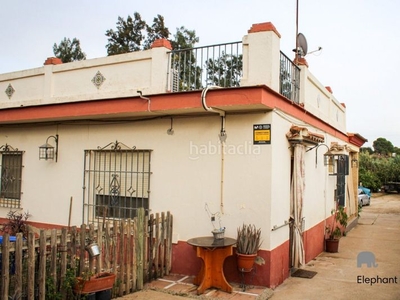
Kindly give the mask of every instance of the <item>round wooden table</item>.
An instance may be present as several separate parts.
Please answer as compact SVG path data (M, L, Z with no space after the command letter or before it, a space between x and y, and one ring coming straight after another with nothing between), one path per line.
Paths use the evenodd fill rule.
M223 265L226 257L233 255L233 247L236 243L236 240L232 238L226 237L222 239L216 240L211 235L206 237L198 237L190 239L186 242L196 248L197 256L202 259L202 266L200 271L194 280L194 284L198 285L197 294L202 294L207 289L211 287L218 288L226 292L232 293L233 289L232 286L227 282L223 270Z

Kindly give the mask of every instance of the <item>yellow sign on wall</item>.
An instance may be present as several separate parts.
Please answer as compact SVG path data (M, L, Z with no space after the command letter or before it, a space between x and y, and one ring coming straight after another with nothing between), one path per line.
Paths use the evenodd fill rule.
M271 142L271 124L257 124L253 125L253 144L270 144Z

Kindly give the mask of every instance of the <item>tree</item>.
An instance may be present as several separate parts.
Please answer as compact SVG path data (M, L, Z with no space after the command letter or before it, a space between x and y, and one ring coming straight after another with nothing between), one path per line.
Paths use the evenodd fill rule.
M147 34L146 41L145 41L143 49L145 50L150 48L153 42L157 39L163 39L161 38L168 39L170 35L169 29L165 27L164 18L164 17L160 15L156 15L158 16L153 19L153 24L151 27L147 25Z
M112 55L125 53L149 49L152 43L157 39L169 39L170 33L169 29L165 25L164 17L158 14L153 20L153 24L150 26L143 20L138 12L134 12L134 18L128 15L127 20L121 17L118 17L117 28L116 30L111 29L107 30L105 35L108 37L108 43L106 46L108 55ZM194 30L189 30L182 26L181 26L174 35L174 39L170 40L173 49L184 49L193 48L195 43L199 42L199 38L196 35Z
M202 87L201 78L202 68L198 65L198 61L195 50L193 50L195 43L199 42L199 38L197 37L194 30L189 30L182 26L178 28L173 40L170 41L172 46L173 50L171 54L171 67L176 73L179 78L178 86L179 90L187 90L198 89Z
M229 87L240 86L240 81L242 74L242 55L238 55L228 54L222 51L222 55L216 59L210 59L206 62L207 80L207 84L216 85L225 87Z
M373 154L374 152L372 148L370 147L361 147L360 150L360 152L368 152L369 154Z
M359 153L359 180L364 186L376 191L381 188L382 185L388 182L394 181L395 182L400 182L400 157L394 156L383 156L379 154L371 154L367 151L363 151Z
M396 155L396 156L400 156L400 148L396 147L394 147L394 149L393 153L397 154Z
M84 60L86 59L86 55L81 49L79 40L75 38L71 41L68 37L68 39L64 37L64 38L60 43L58 46L56 43L53 46L53 52L56 57L61 59L63 63L66 63L76 61Z
M367 187L373 190L374 191L376 191L381 187L382 183L377 174L377 170L378 166L376 165L374 157L371 155L366 151L359 153L359 182L361 182L363 186Z
M122 17L118 17L117 28L116 32L112 29L106 31L106 35L108 38L108 43L106 46L108 55L113 55L149 49L155 40L163 38L168 39L170 35L169 29L165 26L164 17L158 14L153 20L153 24L150 26L143 20L138 12L134 12L134 18L128 15L126 22Z
M114 29L107 30L105 35L108 37L108 43L106 46L108 55L113 55L131 52L141 50L142 42L145 38L145 32L147 28L146 22L142 20L141 15L135 11L134 15L134 19L128 15L126 22L122 17L118 17L117 27L117 31L112 30Z
M383 155L388 155L390 156L393 152L394 154L394 147L392 143L384 138L379 138L373 142L373 146L375 153Z
M175 50L187 49L192 48L196 45L195 44L199 42L199 38L196 35L196 34L195 30L191 30L187 29L183 26L179 27L181 28L177 28L177 31L175 35L174 34L174 39L170 41L171 43L172 48Z

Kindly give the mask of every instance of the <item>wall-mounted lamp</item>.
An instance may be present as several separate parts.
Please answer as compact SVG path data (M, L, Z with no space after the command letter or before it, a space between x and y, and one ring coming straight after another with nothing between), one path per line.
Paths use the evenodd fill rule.
M55 136L50 136L46 139L46 143L39 147L39 159L50 160L51 158L51 160L55 159L56 163L58 159L58 145L59 137L57 133ZM52 137L55 141L56 146L54 148L50 143L49 145L48 140Z
M338 175L349 175L349 156L345 154L337 153L330 153L329 156L328 170L329 175L337 176Z
M334 154L329 150L325 153L324 154L324 166L332 166L334 163Z
M345 149L336 149L339 147L333 147L329 148L326 144L319 144L307 150L307 152L315 148L316 149L315 158L315 166L317 169L318 155L318 148L321 146L325 146L328 150L324 155L324 166L327 166L328 168L329 175L349 175L349 157Z
M315 156L315 168L317 168L318 160L318 148L321 146L325 146L328 150L324 155L324 164L326 167L329 163L330 158L331 154L329 150L329 147L325 144L318 144L311 148L306 151L306 152L310 151L315 148L316 149Z

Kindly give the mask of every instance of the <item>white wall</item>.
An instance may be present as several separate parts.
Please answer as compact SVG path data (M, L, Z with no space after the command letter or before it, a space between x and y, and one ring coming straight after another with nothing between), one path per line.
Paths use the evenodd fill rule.
M306 66L301 66L301 87L300 91L301 95L300 99L307 111L344 133L346 133L346 108L335 98L333 94L328 91L323 84L319 82L317 78L312 74Z
M280 245L289 238L289 226L287 225L273 231L271 229L275 226L279 227L289 220L290 214L290 189L291 167L291 152L290 145L286 137L286 134L292 125L290 121L275 113L273 113L272 122L272 134L271 150L272 154L271 161L271 170L272 170L269 183L271 191L271 205L270 209L271 213L271 222L267 228L271 233L271 240L269 248L272 249Z
M222 153L218 135L220 131L221 120L218 114L199 117L173 118L174 135L166 134L171 124L169 118L116 124L83 125L65 124L1 129L0 142L25 151L23 158L22 209L32 214L31 221L64 225L68 225L70 197L73 198L72 225L80 225L82 220L84 149L96 149L116 140L136 149L151 149L151 182L150 205L152 212L170 211L174 216L174 240L186 240L194 236L210 235L213 228L209 215L205 208L206 204L212 213L221 212L222 227L226 227L226 236L236 237L236 228L244 223L252 223L263 230L263 249L273 249L289 239L289 226L271 231L274 225L279 226L289 219L290 209L290 174L291 150L286 135L294 120L274 112L226 116L226 130L228 137L225 144L223 178L221 176ZM333 193L336 176L328 176L323 161L323 155L327 150L321 146L318 150L318 164L315 168L315 148L306 153L306 183L303 212L306 230L328 217L333 206ZM38 147L43 144L48 136L59 133L59 158L57 163L38 159ZM271 145L253 145L253 124L271 124ZM0 216L5 217L9 209L0 207ZM320 133L318 129L307 126L311 132ZM327 135L326 144L336 140ZM223 180L223 193L221 197L221 180Z
M174 135L168 135L167 130L170 126L170 119L160 119L151 121L115 124L89 125L64 125L10 129L1 129L0 142L25 151L23 158L22 209L32 214L31 221L68 225L70 197L73 197L72 225L79 225L82 221L82 198L84 149L97 149L117 140L131 147L135 146L139 149L152 149L151 166L151 183L150 206L153 212L170 211L175 215L174 222L175 238L185 240L193 236L210 235L213 228L208 214L205 209L206 203L213 214L221 210L221 151L219 143L220 117L216 115L192 118L175 118L173 123ZM228 136L225 147L223 188L223 205L222 226L226 227L226 235L235 237L237 227L243 223L252 223L263 228L263 237L268 247L269 232L265 228L270 228L270 199L272 190L270 180L272 176L271 151L272 145L253 146L253 124L271 123L270 114L227 115L226 128ZM58 162L38 160L38 147L43 144L48 136L59 133L59 153ZM0 216L5 216L8 209L0 208ZM273 147L280 147L277 135ZM53 139L48 140L54 145Z

